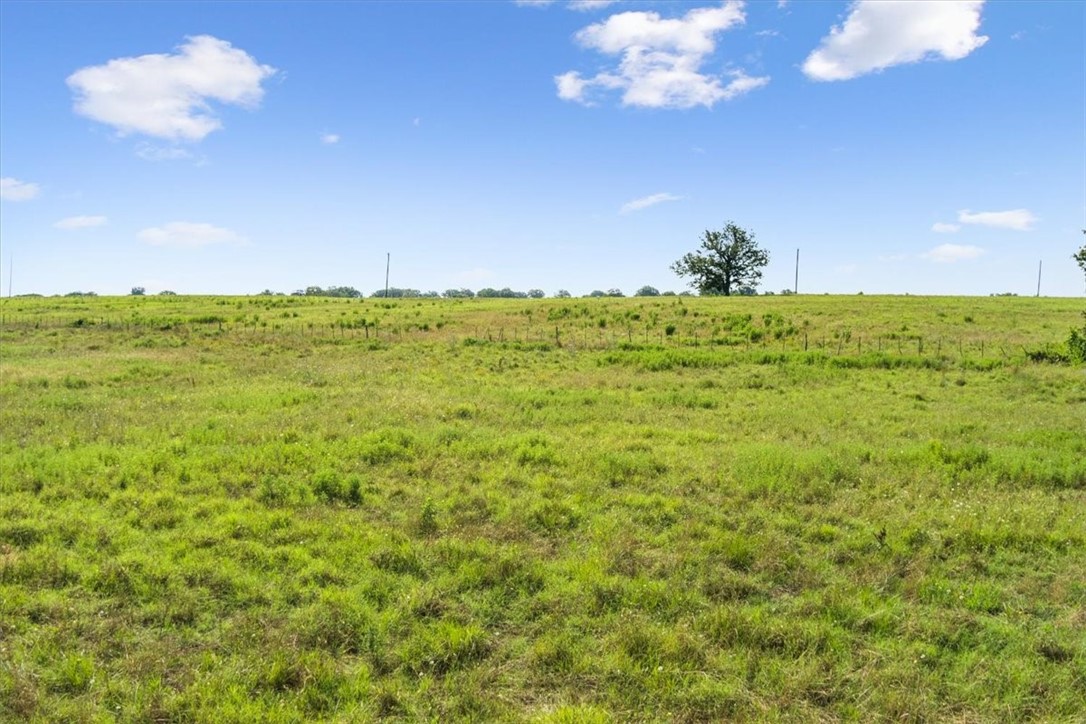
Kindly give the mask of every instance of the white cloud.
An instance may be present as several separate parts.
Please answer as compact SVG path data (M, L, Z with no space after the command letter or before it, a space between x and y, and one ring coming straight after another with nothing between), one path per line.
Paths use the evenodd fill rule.
M960 225L951 223L939 222L935 222L932 227L931 230L936 233L954 233L960 230Z
M575 71L570 71L555 77L558 95L562 100L583 101L585 88L591 83L580 77L579 73Z
M420 127L423 120L419 117L415 117L412 122L413 127Z
M817 49L810 54L803 65L803 72L810 78L820 81L846 80L893 66L940 57L947 60L959 60L983 45L989 38L977 35L984 0L860 0L852 4L849 14L842 25L833 27Z
M643 209L661 203L681 200L683 197L664 192L655 194L629 201L620 208L620 213L624 214Z
M153 227L142 230L137 235L141 241L154 246L167 246L191 248L223 243L243 243L245 239L229 229L221 228L205 223L179 222L171 222L159 227Z
M622 12L584 28L574 36L578 44L607 55L621 56L618 66L585 79L575 70L554 77L560 99L591 105L593 92L622 91L622 105L656 108L691 108L699 105L709 107L722 100L729 100L768 83L769 77L750 77L740 70L731 70L720 76L702 74L701 67L716 50L716 35L746 21L741 2L730 0L719 7L693 9L680 18L663 18L656 12Z
M187 150L176 146L168 147L157 146L149 143L144 142L137 145L135 153L140 158L148 161L157 162L163 161L186 160L192 158L193 154Z
M188 37L175 54L153 54L113 59L103 65L81 68L68 77L67 82L75 95L75 111L79 114L114 127L121 136L136 133L172 140L198 141L223 125L210 106L209 101L252 108L258 105L264 93L261 83L277 71L270 66L258 64L249 54L225 41L206 35Z
M604 8L617 2L617 0L571 0L568 6L570 10L581 11L591 11Z
M958 221L963 224L970 224L1025 231L1030 229L1037 219L1033 213L1026 209L1017 209L1008 211L988 212L978 212L974 213L967 210L958 211Z
M101 226L107 224L107 216L78 216L70 217L60 220L52 225L56 228L66 230L73 230Z
M11 201L25 201L30 200L38 196L40 189L39 185L35 183L22 181L11 177L5 177L0 180L0 199Z
M328 145L332 145L336 144L341 140L341 136L339 134L329 133L325 133L321 135L320 139L322 143Z
M938 263L950 263L975 259L985 253L985 250L979 247L970 245L942 244L921 255L921 257Z
M768 29L755 32L754 35L758 37L780 37L780 32L776 30L771 29Z

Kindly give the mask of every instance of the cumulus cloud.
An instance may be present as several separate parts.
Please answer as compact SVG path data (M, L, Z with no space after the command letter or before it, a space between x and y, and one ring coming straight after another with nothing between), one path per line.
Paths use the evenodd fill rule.
M330 133L326 133L321 135L320 139L322 143L328 145L332 145L336 144L341 140L341 136L338 134Z
M860 0L853 4L843 24L832 28L829 35L823 38L819 47L809 55L803 66L803 71L809 78L820 81L845 80L898 65L936 58L960 60L987 42L987 36L977 35L984 0Z
M681 200L683 197L664 192L654 194L627 202L620 209L620 213L624 214L653 206L661 203Z
M921 257L937 263L950 263L975 259L985 253L985 250L980 247L969 245L942 244L921 255Z
M181 222L171 222L159 227L150 227L139 232L137 236L141 241L154 246L167 246L187 248L194 248L208 245L226 243L243 243L245 239L229 229L218 227L205 223Z
M25 201L30 200L38 196L40 189L39 185L35 183L22 181L18 179L10 177L5 177L0 180L0 199L8 201Z
M81 68L68 77L67 83L74 93L76 113L113 127L121 136L135 133L177 141L198 141L223 126L210 105L211 101L254 109L263 98L262 82L277 72L272 66L258 64L249 54L226 41L207 35L188 37L175 54L153 54L113 59L103 65Z
M101 226L107 224L107 216L77 216L65 218L58 221L52 225L56 228L66 230L74 230Z
M1026 209L1006 210L1008 211L986 212L978 212L974 213L968 210L958 211L958 221L962 224L968 224L1025 231L1030 229L1037 219L1033 213Z
M767 84L769 77L750 77L740 70L729 70L722 77L701 73L702 65L716 51L716 35L745 22L741 1L729 0L719 7L693 9L680 18L663 18L656 12L623 12L586 27L576 33L575 40L582 46L619 59L617 67L586 78L575 70L554 77L559 98L591 105L595 96L610 91L621 92L622 105L656 108L688 108L699 106L710 107L722 100L729 100Z
M951 223L937 222L932 225L931 231L938 233L954 233L960 230L960 225Z

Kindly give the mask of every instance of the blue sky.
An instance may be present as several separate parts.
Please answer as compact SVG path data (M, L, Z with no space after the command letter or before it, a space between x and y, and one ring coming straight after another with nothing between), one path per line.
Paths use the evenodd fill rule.
M701 233L731 220L752 231L772 256L761 289L776 291L792 286L796 248L801 249L800 293L1033 294L1038 261L1044 260L1043 294L1083 295L1083 275L1069 256L1082 244L1086 215L1086 2L787 2L23 3L0 3L0 292L52 294L83 290L122 295L134 286L189 293L287 292L310 285L350 285L369 293L383 285L385 253L392 252L392 285L429 290L486 286L586 293L594 289L686 288L668 266L697 245Z

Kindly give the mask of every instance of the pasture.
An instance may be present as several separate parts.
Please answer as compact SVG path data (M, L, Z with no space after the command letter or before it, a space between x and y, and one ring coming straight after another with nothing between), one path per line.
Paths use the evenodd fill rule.
M3 301L0 325L0 719L54 721L532 720L554 722L771 720L1073 721L1086 707L1086 368L1030 362L1025 352L1062 341L1081 319L1082 299L800 296L785 297L464 300L232 297L16 298Z

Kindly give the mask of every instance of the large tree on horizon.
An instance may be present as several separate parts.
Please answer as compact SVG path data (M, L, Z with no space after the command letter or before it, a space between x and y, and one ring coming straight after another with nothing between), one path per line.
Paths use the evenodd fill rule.
M731 222L727 222L722 230L706 230L701 238L700 251L688 253L672 265L671 269L681 277L691 277L692 285L703 295L720 295L729 296L742 287L755 288L762 277L762 269L768 264L769 256L767 251L757 246L753 233Z

